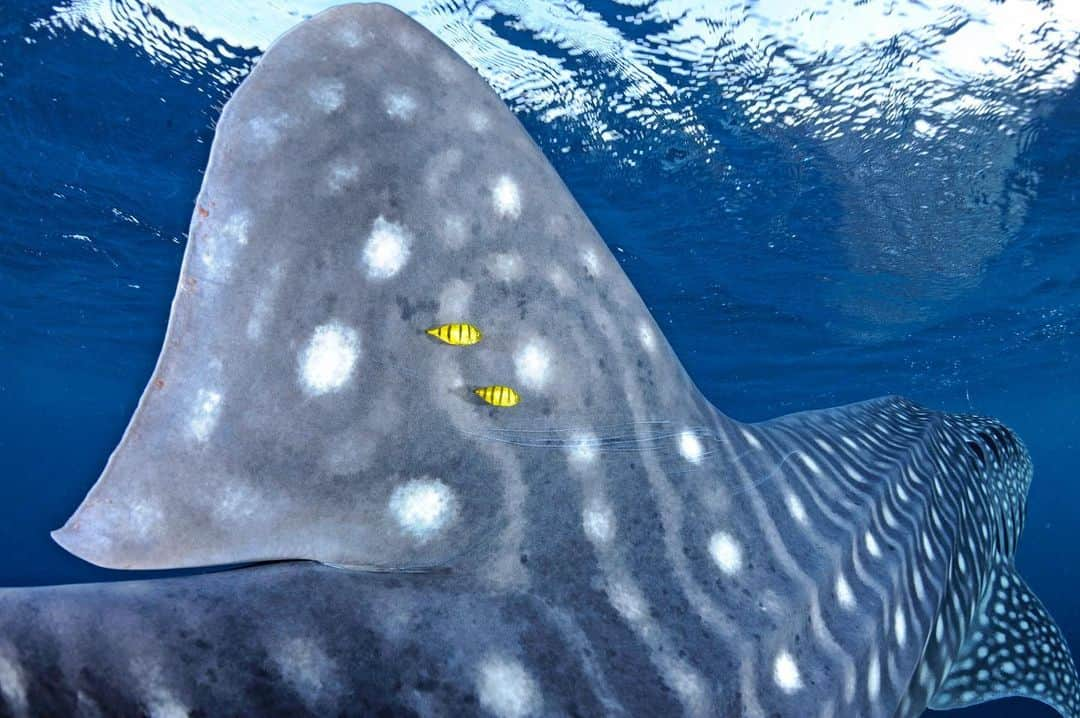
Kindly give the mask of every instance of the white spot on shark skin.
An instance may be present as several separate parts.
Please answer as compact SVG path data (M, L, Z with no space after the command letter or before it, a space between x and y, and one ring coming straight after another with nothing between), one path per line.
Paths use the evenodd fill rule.
M359 25L352 23L339 29L337 36L341 43L347 47L352 48L357 48L363 45L369 33L364 31Z
M478 132L485 132L490 126L490 120L487 114L478 110L473 110L468 113L468 122L473 131Z
M349 429L334 437L327 439L327 449L320 462L324 469L332 476L346 476L356 474L370 468L374 459L377 447L376 437L367 432L358 431L354 429ZM394 417L391 424L396 424L398 417ZM382 414L373 414L383 418Z
M499 718L526 718L542 711L542 699L535 681L520 663L513 659L494 655L486 658L479 666L477 684L480 704Z
M453 391L458 391L466 386L465 381L461 374L452 368L445 365L438 365L438 366L432 381L432 386L438 388L437 391L441 394L443 389L447 388Z
M692 463L696 464L700 463L704 454L704 449L699 437L693 431L685 430L679 434L678 441L678 449L683 458Z
M803 452L797 452L797 456L810 471L817 475L821 475L822 471L819 464L810 456Z
M717 531L710 537L708 545L709 552L713 560L722 571L729 575L733 575L742 569L742 550L739 544L729 533Z
M264 508L264 504L261 498L253 488L230 481L221 481L222 489L212 500L211 511L220 521L231 522L248 519L262 512Z
M745 429L742 429L741 432L744 438L750 446L756 450L760 450L762 446L760 442L754 434Z
M897 524L897 520L891 510L889 509L888 504L883 502L880 505L882 513L882 517L886 525L891 528L896 528Z
M149 718L189 718L190 710L167 690L159 687L152 691L152 695L148 698L146 707Z
M803 684L797 664L791 654L783 650L778 653L774 661L773 679L776 685L785 693L792 694L803 688Z
M614 538L615 528L615 520L610 510L607 506L598 502L592 504L583 511L582 518L584 530L587 536L593 543L608 544Z
M841 572L836 579L835 591L837 599L841 607L849 610L855 607L855 599L854 594L849 584Z
M520 215L521 209L521 200L519 188L512 178L507 175L502 175L496 180L491 192L494 209L498 215L505 218L514 219Z
M341 107L344 102L345 88L344 83L335 79L317 81L309 90L309 95L314 103L325 113L332 113Z
M570 277L562 267L558 265L554 265L548 272L548 279L558 293L562 296L566 296L573 293L574 287Z
M929 541L927 534L923 532L921 537L921 541L924 552L931 563L935 560L935 553Z
M515 355L515 369L519 381L527 387L534 390L543 389L549 377L549 371L551 362L549 353L541 340L533 339Z
M26 691L25 677L21 668L16 661L11 658L14 652L5 646L0 655L0 692L8 709L15 716L27 715L29 706Z
M635 623L647 617L647 609L645 601L639 590L634 584L623 581L616 581L608 587L607 592L610 603L623 618L631 623Z
M448 322L461 322L467 313L473 291L472 287L461 279L453 279L443 289L439 297L439 315Z
M901 608L897 607L894 614L894 627L897 643L902 647L906 644L906 620Z
M921 575L921 571L916 567L912 574L916 597L919 601L923 601L925 598L925 586Z
M486 263L497 280L505 282L512 282L521 278L524 274L524 270L523 263L519 255L515 253L499 253L491 256Z
M929 662L924 660L920 662L920 667L918 673L918 682L927 692L932 695L936 686L934 677Z
M866 530L864 537L865 545L871 556L875 558L880 558L882 554L878 543L870 530Z
M407 121L411 120L415 113L418 106L417 102L413 96L406 91L400 91L387 94L384 101L386 109L388 115L402 121Z
M452 490L438 479L413 479L394 489L389 502L390 511L402 529L423 543L444 527L454 513L456 502Z
M317 327L299 357L299 368L300 378L306 393L316 396L340 389L349 381L355 367L360 351L360 339L356 330L336 322L331 322Z
M399 224L388 221L380 215L375 221L363 251L363 259L368 269L368 276L374 279L386 279L395 275L403 268L409 257L412 236Z
M444 218L441 235L444 242L449 248L455 250L460 249L468 242L468 233L465 220L460 215L449 215Z
M786 504L791 515L799 524L806 525L808 521L808 517L804 507L797 495L790 491L786 492Z
M249 240L248 230L249 220L246 213L237 213L229 217L221 231L221 235L228 241L232 241L241 246L246 245Z
M206 388L200 388L196 394L188 424L189 429L196 440L202 443L206 442L214 431L219 418L223 396L218 390Z
M160 527L163 517L163 511L149 499L143 499L126 505L118 504L111 504L105 523L107 524L106 532L113 533L119 530L128 535L133 535L141 539L149 538L154 531ZM123 527L118 529L113 526Z
M199 240L201 250L199 255L210 278L218 281L227 280L231 274L233 263L232 259L236 249L247 244L249 240L248 229L249 221L246 213L241 212L230 216L228 220L217 229L206 232Z
M857 689L857 675L855 670L846 670L844 678L844 703L849 704L854 700ZM926 665L924 661L922 665Z
M644 322L640 322L638 329L638 338L644 349L650 353L654 352L656 348L656 339L653 330Z
M331 164L327 176L327 184L332 193L338 193L350 186L358 179L360 172L360 168L355 164L349 163L342 161L337 161Z
M266 149L277 144L281 139L283 132L290 124L290 116L285 113L279 113L275 115L256 117L249 120L247 136L255 143Z
M271 268L268 281L261 286L257 291L252 310L246 325L246 334L249 340L256 341L261 339L267 321L283 275L282 265L278 264Z
M586 432L577 434L573 436L567 446L567 451L568 459L573 466L580 467L590 464L596 459L597 453L596 444L598 440L595 434Z
M710 712L705 704L706 700L706 691L703 680L684 660L663 660L664 681L679 695L681 701L686 708L686 715L706 715Z
M94 699L82 690L76 690L76 705L74 715L87 718L100 718L106 714ZM22 715L16 711L15 716Z
M398 44L402 49L411 54L415 54L420 49L421 45L418 34L413 31L411 27L395 33L395 38Z
M462 74L462 68L458 60L440 56L433 60L432 67L441 80L449 86L460 81Z
M881 675L879 658L876 653L871 657L867 675L867 691L868 697L871 702L876 702L879 696Z
M334 665L324 650L309 638L296 637L287 640L271 652L283 679L300 693L302 697L312 702L329 682L333 680Z
M584 265L589 275L597 278L600 274L600 264L598 254L592 249L588 249L583 252L581 256Z

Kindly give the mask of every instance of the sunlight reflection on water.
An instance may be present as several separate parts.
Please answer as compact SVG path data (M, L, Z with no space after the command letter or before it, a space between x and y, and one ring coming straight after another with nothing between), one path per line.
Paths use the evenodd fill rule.
M837 169L841 215L838 230L851 279L829 290L836 311L872 322L878 329L927 319L927 303L946 301L977 285L986 263L1002 251L1025 218L1031 188L1039 181L1015 162L1033 138L1033 123L1080 74L1080 3L907 2L794 4L780 0L755 2L624 1L596 13L575 3L492 0L485 2L394 2L437 34L472 64L513 108L541 122L566 122L583 135L579 142L625 168L659 156L668 171L713 166L713 174L740 183L740 168L726 156L724 132L731 123L792 150L793 160L806 148L830 158ZM235 61L239 48L265 48L277 35L323 6L322 2L198 2L166 0L147 6L129 0L72 1L36 24L40 33L79 29L109 42L130 42L185 77L211 77L226 93L247 70ZM568 143L548 151L570 151Z

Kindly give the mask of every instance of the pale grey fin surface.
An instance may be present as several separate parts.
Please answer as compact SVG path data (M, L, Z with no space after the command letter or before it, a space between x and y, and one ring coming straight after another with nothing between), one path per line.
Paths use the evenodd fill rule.
M1080 686L1075 665L1061 631L1037 597L1013 568L1001 564L989 578L983 599L969 633L947 676L929 703L930 708L941 710L960 708L1004 697L1026 697L1046 703L1067 718L1080 717Z
M522 507L522 475L539 482L548 468L521 465L513 447L486 439L503 426L592 427L629 425L642 419L640 406L677 429L707 425L709 412L632 286L553 169L502 101L468 65L418 23L386 6L349 5L331 9L289 32L271 47L223 110L195 211L162 354L130 425L97 484L55 538L63 547L96 564L119 568L164 568L292 558L385 569L460 565L506 545ZM449 346L424 333L430 326L469 322L484 333L474 346ZM522 397L514 408L489 407L472 390L489 385L509 385Z

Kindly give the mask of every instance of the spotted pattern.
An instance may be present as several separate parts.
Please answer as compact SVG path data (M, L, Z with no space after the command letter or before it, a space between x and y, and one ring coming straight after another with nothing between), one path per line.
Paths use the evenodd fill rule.
M1029 695L1076 713L1076 672L1059 632L1012 568L1031 470L1026 451L1012 433L993 420L933 413L896 397L742 426L717 412L695 390L610 253L513 118L458 58L410 24L386 8L330 10L376 21L326 24L311 45L353 54L340 65L306 49L304 24L265 57L223 117L192 235L178 313L187 330L168 339L158 408L174 390L181 422L142 433L184 442L167 466L134 438L127 442L78 518L57 538L104 563L159 566L300 557L388 571L379 610L343 611L325 620L358 622L371 645L440 656L399 666L389 693L401 712L452 714L480 710L508 718L556 712L715 715L917 716L926 705L953 706L1008 694ZM275 675L301 706L333 696L334 680L347 680L320 643L283 641L255 647L249 655L277 655ZM175 464L185 473L167 477L190 488L192 475L212 488L216 512L195 492L140 501L143 479ZM463 350L428 340L425 328L469 320L483 327L484 340ZM28 677L18 651L0 654L0 693L16 708ZM511 409L477 400L476 388L513 386L522 400ZM251 333L244 333L271 266L281 279ZM253 164L242 188L219 169L238 152ZM353 149L340 128L377 126L381 140ZM225 325L236 315L240 331L206 331L207 307ZM202 343L229 352L216 369ZM273 63L302 63L290 76ZM368 63L380 51L394 62ZM78 538L89 526L98 542Z
M323 395L340 389L348 383L354 371L359 356L360 346L359 333L354 329L337 322L331 322L317 326L299 356L299 372L304 391L313 396Z
M486 659L479 667L477 684L481 705L500 718L525 718L539 713L542 707L542 702L535 681L518 661L502 657L494 656Z
M453 517L456 501L452 491L439 479L413 479L395 488L390 498L389 509L401 529L420 541L426 541L442 528Z

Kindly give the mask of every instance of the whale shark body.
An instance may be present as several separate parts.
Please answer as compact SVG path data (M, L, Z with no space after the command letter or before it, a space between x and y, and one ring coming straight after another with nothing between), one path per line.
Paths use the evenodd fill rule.
M223 110L192 224L162 355L132 421L97 484L55 538L66 549L102 567L150 569L270 562L262 565L174 579L0 590L0 697L5 715L472 715L910 716L1012 695L1038 699L1070 717L1080 716L1078 676L1062 634L1013 567L1032 470L1028 455L1014 434L993 419L935 413L896 396L745 425L719 413L695 388L631 284L541 152L483 80L439 40L397 10L371 4L331 9L293 28L269 49Z

